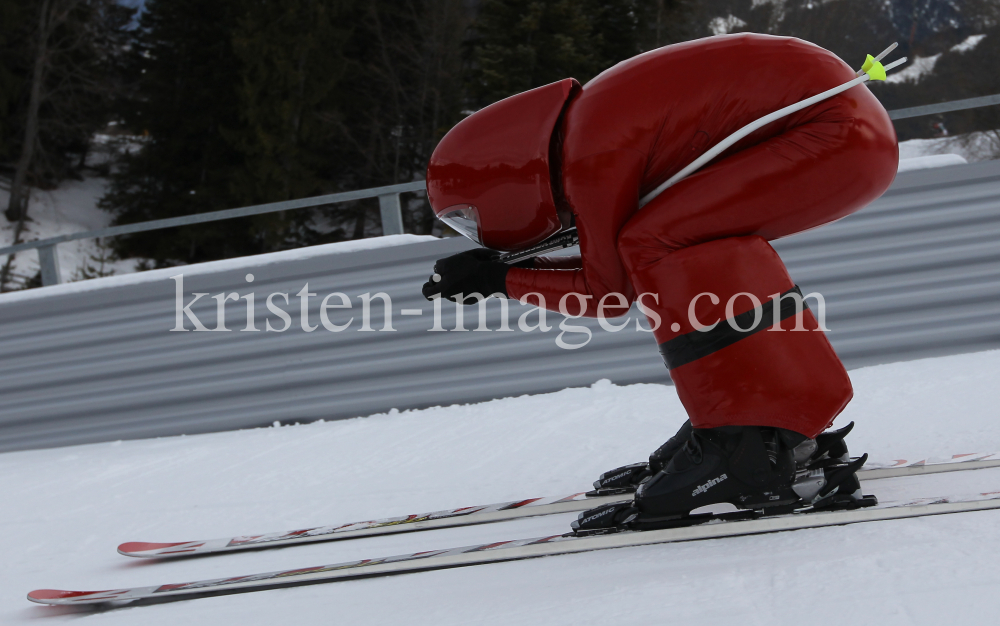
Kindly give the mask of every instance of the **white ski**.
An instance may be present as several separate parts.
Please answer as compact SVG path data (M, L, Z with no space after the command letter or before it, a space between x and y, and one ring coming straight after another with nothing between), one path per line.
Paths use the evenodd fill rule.
M281 532L207 540L165 543L131 542L121 544L118 548L119 553L126 556L145 558L164 558L217 553L364 537L497 522L526 517L581 511L629 498L629 494L617 494L609 496L587 497L586 491L562 497L534 498L389 518ZM916 461L898 460L886 463L868 462L857 474L862 481L901 476L1000 467L1000 453L968 453L941 459L928 458Z
M612 534L582 537L559 535L478 545L259 574L193 582L101 591L70 591L45 589L29 592L28 599L34 602L53 605L120 604L143 600L176 599L231 593L258 591L287 586L424 571L615 548L779 532L791 530L993 509L1000 509L1000 491L960 497L922 498L878 505L870 508L825 512L799 513L741 521L728 521L674 529L620 532Z

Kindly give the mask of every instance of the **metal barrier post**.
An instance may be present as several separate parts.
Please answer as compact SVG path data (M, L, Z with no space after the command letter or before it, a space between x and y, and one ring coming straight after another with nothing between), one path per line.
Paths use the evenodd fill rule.
M380 208L383 235L404 234L399 193L392 193L378 196Z
M50 244L37 247L43 287L60 284L60 272L57 252L56 248L58 244Z

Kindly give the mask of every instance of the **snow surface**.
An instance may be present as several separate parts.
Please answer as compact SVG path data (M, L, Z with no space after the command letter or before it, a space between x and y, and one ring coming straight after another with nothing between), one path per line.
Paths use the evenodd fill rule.
M540 536L567 529L573 514L477 526L160 563L131 560L114 552L118 543L129 540L179 541L283 530L475 504L576 492L608 468L642 459L675 431L685 416L672 388L659 385L615 386L604 380L589 388L326 423L0 454L0 557L0 622L4 625L74 623L109 625L382 624L433 625L729 624L794 625L990 623L999 610L1000 511L989 511L678 544L629 548L393 577L352 581L90 613L30 604L24 595L35 588L106 589L247 574L500 540ZM868 451L875 460L912 459L1000 449L1000 387L995 382L1000 350L853 370L856 398L836 423L858 422L849 440L853 452ZM865 482L882 500L1000 490L1000 469Z
M923 77L932 73L941 55L941 53L927 57L914 56L906 65L903 69L891 72L886 78L885 82L890 83L917 82Z
M961 156L956 154L938 154L936 155L928 155L899 160L898 168L898 172L903 172L916 170L967 164L967 160Z
M899 157L902 165L904 160L933 155L957 155L969 162L979 162L993 159L995 154L1000 153L1000 133L996 131L982 131L966 134L925 139L913 139L899 143Z
M975 48L986 36L986 34L979 34L975 35L971 35L961 42L951 47L950 50L956 52L965 53Z
M730 14L725 17L716 17L709 21L709 30L716 36L728 34L737 28L746 26L746 22L735 16Z
M51 191L32 189L29 211L30 220L21 238L23 242L79 232L104 228L110 225L113 215L97 207L98 200L104 195L108 184L106 179L98 177L86 177L81 181L71 180L65 181L57 188ZM101 253L97 240L79 240L62 244L57 247L62 281L80 280L80 270L88 264L97 265L90 258ZM13 244L14 226L6 220L2 211L8 207L9 191L5 184L0 190L0 248ZM37 254L33 250L17 254L13 266L14 273L21 276L34 276L39 269ZM136 258L106 264L105 270L118 274L135 272ZM0 255L0 262L6 262L6 255Z

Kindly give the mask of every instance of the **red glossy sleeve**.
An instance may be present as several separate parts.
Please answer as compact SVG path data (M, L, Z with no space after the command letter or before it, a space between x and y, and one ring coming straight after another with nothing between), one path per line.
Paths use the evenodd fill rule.
M559 256L539 257L535 259L534 269L556 269L560 270L579 269L583 268L581 255L572 255L570 256Z
M514 268L507 273L507 289L509 297L523 301L528 294L540 294L545 301L539 303L537 295L529 297L528 302L566 315L611 318L626 314L636 295L617 251L618 232L637 209L641 176L645 165L645 155L628 149L603 152L564 162L563 177L566 195L575 213L581 248L580 269L536 269Z

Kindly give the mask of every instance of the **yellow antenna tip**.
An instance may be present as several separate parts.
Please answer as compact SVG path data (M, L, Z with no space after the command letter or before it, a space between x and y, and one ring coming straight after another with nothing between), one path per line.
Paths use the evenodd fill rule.
M886 71L881 62L874 60L869 54L868 58L873 62L869 64L868 60L866 60L864 71L869 77L870 79L875 80L884 81L886 78Z

